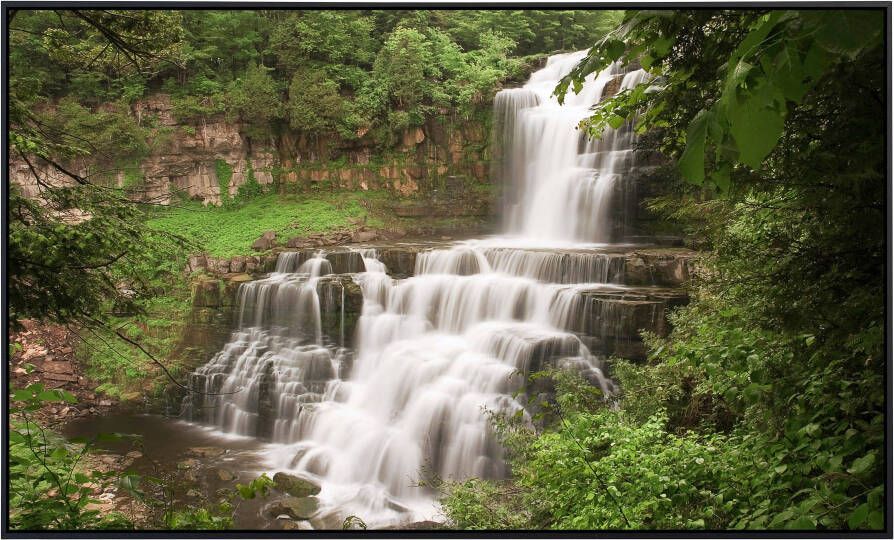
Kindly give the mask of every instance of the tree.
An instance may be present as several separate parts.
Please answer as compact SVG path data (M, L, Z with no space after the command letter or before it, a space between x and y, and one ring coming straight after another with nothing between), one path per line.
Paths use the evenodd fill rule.
M123 191L103 185L83 171L76 158L90 157L111 160L131 156L145 149L145 143L132 121L110 113L90 114L74 101L61 102L55 115L44 115L36 105L46 101L49 87L32 83L33 77L24 64L17 61L10 71L10 154L25 163L37 188L28 198L15 186L11 186L9 203L8 256L12 264L8 270L10 321L14 327L20 319L28 317L62 323L75 323L91 326L101 325L110 305L117 304L123 309L136 309L138 300L152 293L150 283L161 267L152 256L163 252L172 244L142 225L140 204L129 199ZM99 63L112 74L152 74L175 55L180 38L179 13L76 10L57 10L53 17L31 14L14 22L21 25L36 24L46 45L45 60L51 64L84 71ZM11 28L13 36L27 31ZM15 42L24 43L31 39L14 38Z
M270 127L278 120L284 117L284 109L282 93L278 82L270 74L271 69L261 65L254 65L248 67L242 76L229 85L227 96L227 108L231 115L235 115L243 124L243 128L250 136L261 138L270 137Z
M292 128L314 136L335 131L339 126L345 114L344 100L339 93L338 84L326 76L325 72L319 69L307 67L298 69L293 76L289 88L288 112L290 124Z

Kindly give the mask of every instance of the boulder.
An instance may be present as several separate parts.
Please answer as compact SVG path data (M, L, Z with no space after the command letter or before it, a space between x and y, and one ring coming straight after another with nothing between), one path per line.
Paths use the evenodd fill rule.
M266 231L256 240L252 243L251 248L257 251L263 251L271 249L276 245L275 238L276 240L276 233L273 231Z
M222 468L218 468L215 472L216 476L222 481L228 482L236 479L236 475L232 471Z
M305 520L310 519L317 511L319 507L319 500L315 497L296 497L290 496L271 503L265 508L265 513L270 516L275 518L279 516L287 516L292 519Z
M273 477L274 484L276 489L289 495L300 498L320 494L321 487L310 481L288 473L282 472L278 472Z

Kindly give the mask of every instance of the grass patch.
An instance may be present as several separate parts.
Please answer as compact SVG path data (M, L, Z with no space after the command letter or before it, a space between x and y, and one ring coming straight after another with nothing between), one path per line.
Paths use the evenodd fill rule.
M374 205L389 196L384 192L366 192L362 193L332 193L281 195L261 195L234 207L203 206L196 202L181 203L178 207L160 210L148 223L152 228L177 234L187 238L203 251L214 256L227 257L251 253L250 244L266 231L273 230L279 236L285 238L329 231L350 226L350 220L367 218L367 225L379 227L381 220L369 212Z

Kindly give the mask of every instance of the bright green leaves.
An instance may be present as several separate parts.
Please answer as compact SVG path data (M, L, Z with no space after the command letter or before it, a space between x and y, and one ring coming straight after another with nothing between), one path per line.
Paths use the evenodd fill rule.
M734 97L729 100L726 118L729 122L729 129L739 151L739 161L754 169L759 169L763 160L776 145L783 131L784 123L784 110L781 102L783 93L773 84L765 80L753 91L740 98Z
M617 60L623 63L638 61L643 68L660 78L654 81L664 89L659 95L633 102L616 96L595 106L593 115L585 124L591 136L597 136L619 116L629 118L634 113L640 113L639 131L653 127L670 127L680 132L686 129L686 148L679 152L678 167L684 178L697 185L711 184L725 192L737 167L761 171L784 134L789 111L800 104L822 78L842 62L849 62L881 43L882 18L879 10L805 11L774 10L763 13L733 13L714 16L643 11L626 13L624 24L616 33L594 46L589 55L557 87L555 93L560 99L572 84L577 92L583 78ZM703 23L706 36L688 39L704 39L699 46L730 51L718 64L715 78L699 74L697 83L688 67L699 62L669 56L670 52L694 45L679 41L682 25L692 25L696 21ZM688 111L700 111L686 123L670 106L651 116L648 112L662 104L673 103L673 95L687 93L697 100ZM735 44L722 34L729 24L743 37Z
M254 499L257 495L265 496L274 485L274 481L264 473L254 479L248 484L236 484L237 491L242 499L247 500Z

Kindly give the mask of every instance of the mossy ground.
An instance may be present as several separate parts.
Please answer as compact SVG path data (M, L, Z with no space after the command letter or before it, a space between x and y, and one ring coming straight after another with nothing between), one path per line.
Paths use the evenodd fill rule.
M354 192L275 195L263 195L225 207L205 206L195 202L180 203L174 207L160 210L148 222L151 227L179 235L193 243L202 251L214 256L227 257L251 253L250 246L263 232L273 230L282 238L325 232L352 226L352 221L365 220L367 226L380 226L382 222L377 208L388 196L385 192Z

